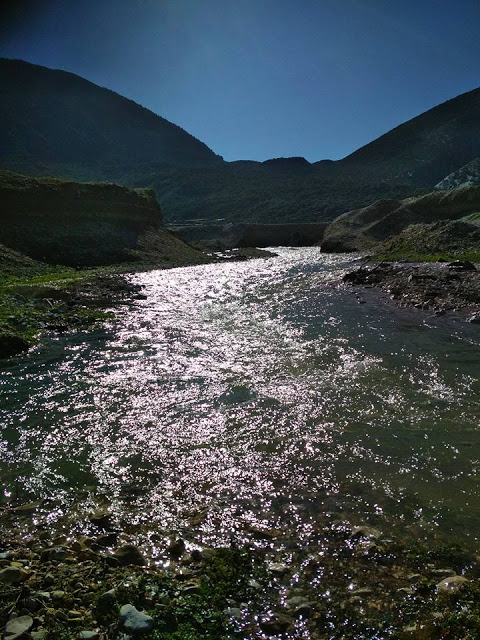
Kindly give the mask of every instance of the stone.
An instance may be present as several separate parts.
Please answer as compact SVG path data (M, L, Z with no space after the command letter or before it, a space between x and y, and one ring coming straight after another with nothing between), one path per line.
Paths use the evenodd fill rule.
M115 556L121 565L125 566L129 565L144 566L146 562L143 556L137 547L133 545L125 545L118 548L115 552Z
M27 615L11 619L7 623L4 634L3 640L15 640L19 638L29 631L33 625L33 618Z
M92 514L89 518L90 522L96 526L100 528L107 528L111 526L111 519L113 514L109 511L105 510L98 510Z
M35 501L37 502L28 503L20 505L11 509L12 513L19 515L25 515L25 516L33 514L36 510L38 508L42 505L42 501Z
M77 635L77 640L99 640L100 636L98 632L87 630L81 630Z
M28 350L31 346L29 342L25 339L21 337L14 334L9 334L5 333L0 335L0 358L7 358L19 354Z
M124 604L120 610L120 620L125 630L132 635L140 635L148 633L153 629L154 623L153 618L139 611L131 604Z
M202 551L197 549L193 549L190 553L190 557L192 562L198 562L202 561L203 557Z
M476 267L475 266L471 261L465 260L457 260L447 264L447 267L453 269L460 271L476 271Z
M193 582L188 582L182 586L182 592L185 594L194 594L199 593L201 589L199 583L192 581Z
M240 608L236 607L229 607L225 609L224 613L228 616L237 619L241 619L242 617L242 612Z
M294 609L293 614L296 618L307 618L311 617L314 612L314 607L313 603L309 602L304 602Z
M107 532L95 538L95 543L101 547L109 547L114 546L117 542L119 534L116 532Z
M43 562L64 562L69 556L69 551L65 548L61 546L57 546L45 549L41 553L40 560Z
M277 575L283 575L289 571L289 567L287 565L280 563L271 563L268 568L269 568L270 572L271 572Z
M278 529L270 529L263 527L251 525L248 525L245 527L247 532L251 533L253 538L259 540L271 540L282 536L283 532Z
M455 575L446 578L442 580L436 585L437 591L442 592L456 592L460 590L469 580L461 576Z
M181 539L180 538L176 540L171 542L168 548L169 553L174 556L180 557L185 551L185 542Z
M115 589L110 589L112 590L107 591L100 595L97 602L103 606L107 606L114 605L116 601L116 593Z
M352 539L356 538L360 538L377 539L381 537L381 531L373 527L365 525L363 526L355 527L352 531L350 538Z
M37 630L39 631L31 632L31 639L34 640L44 640L46 637L46 631L42 630Z
M277 635L285 633L291 625L291 620L285 616L281 615L274 615L274 616L261 620L259 624L260 627L263 632L269 635Z
M22 568L13 566L9 566L0 570L0 582L13 585L17 585L23 583L30 575L28 571Z

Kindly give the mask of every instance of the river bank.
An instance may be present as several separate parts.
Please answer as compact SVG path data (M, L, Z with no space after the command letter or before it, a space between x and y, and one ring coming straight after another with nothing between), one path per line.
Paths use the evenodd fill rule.
M343 278L343 282L350 285L382 289L401 306L413 306L417 308L432 311L438 315L455 314L471 322L480 322L480 266L465 260L452 261L407 263L403 262L392 262L366 263L357 269L349 272Z
M5 638L29 637L33 640L124 640L137 636L158 640L302 638L310 640L392 638L412 640L461 637L473 640L480 632L480 565L478 557L457 546L446 547L424 539L410 541L384 536L380 530L368 525L354 527L337 519L318 529L315 544L303 545L286 531L258 529L250 530L250 542L239 547L233 541L229 548L206 548L166 531L128 531L120 529L107 509L90 512L85 521L64 529L49 526L48 513L55 506L40 502L3 508L0 553L0 624L7 629ZM89 529L87 536L73 533L78 526Z

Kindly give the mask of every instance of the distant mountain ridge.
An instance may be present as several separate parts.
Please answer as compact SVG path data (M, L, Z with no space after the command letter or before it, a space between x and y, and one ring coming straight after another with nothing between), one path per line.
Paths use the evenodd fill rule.
M37 176L48 175L76 180L105 180L131 187L155 187L166 221L177 221L201 219L220 219L226 222L315 222L331 220L346 211L366 206L381 198L400 199L431 191L440 180L480 156L480 89L475 89L450 100L399 126L339 161L322 160L311 164L303 158L276 158L261 162L245 160L227 163L204 144L180 128L128 99L73 74L49 69L18 60L0 59L0 79L2 90L0 105L0 168Z

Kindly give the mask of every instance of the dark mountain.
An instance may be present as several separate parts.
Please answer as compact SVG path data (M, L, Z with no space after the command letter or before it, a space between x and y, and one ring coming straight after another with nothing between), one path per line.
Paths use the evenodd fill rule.
M74 74L49 69L18 60L0 59L0 85L3 91L0 106L0 163L23 165L71 165L80 171L83 166L100 166L104 164L147 162L166 162L173 165L189 166L222 164L222 159L216 155L204 144L180 128L139 105L107 89L102 88Z
M35 176L48 175L76 180L107 180L131 187L155 187L166 221L209 220L264 222L313 222L331 220L346 211L366 206L381 198L400 199L430 191L442 178L480 156L480 89L458 96L398 127L340 161L323 160L312 164L302 158L276 158L264 162L242 161L226 163L205 145L175 125L114 92L99 87L73 74L48 69L20 61L0 59L2 98L0 105L0 167Z
M422 186L433 186L440 180L480 155L480 87L443 103L399 126L341 160L340 166L351 175L370 180L381 180L400 183L409 182L413 185Z

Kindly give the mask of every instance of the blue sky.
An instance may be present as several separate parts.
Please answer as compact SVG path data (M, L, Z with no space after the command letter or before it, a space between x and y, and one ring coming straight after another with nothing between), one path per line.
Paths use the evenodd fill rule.
M480 3L476 0L405 0L396 3L389 0L45 0L41 1L5 0L12 9L2 17L0 29L0 56L23 59L34 63L74 72L96 83L121 93L186 129L228 160L243 159L263 160L283 156L304 156L309 160L338 159L412 117L448 99L480 86Z

